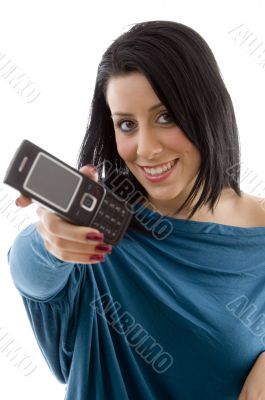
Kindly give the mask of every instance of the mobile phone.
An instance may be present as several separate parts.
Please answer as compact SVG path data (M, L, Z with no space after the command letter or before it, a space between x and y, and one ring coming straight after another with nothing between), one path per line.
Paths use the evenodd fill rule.
M18 190L24 195L28 197L57 214L66 220L77 225L88 226L97 229L104 234L104 242L111 244L117 244L123 237L128 227L132 217L132 207L122 199L102 184L96 182L43 149L28 140L23 140L14 155L9 165L3 182Z

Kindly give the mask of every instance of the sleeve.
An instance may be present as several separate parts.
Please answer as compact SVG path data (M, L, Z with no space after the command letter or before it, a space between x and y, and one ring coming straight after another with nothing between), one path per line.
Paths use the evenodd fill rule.
M39 347L51 371L60 382L66 384L68 380L74 351L76 335L80 311L80 305L82 298L82 285L84 274L84 268L75 268L72 272L65 287L52 300L46 301L37 301L21 296L35 337Z
M44 245L43 239L36 229L36 223L30 225L19 233L16 238L7 255L11 274L13 281L20 294L34 300L47 300L53 297L64 288L70 274L74 267L74 263L65 262L60 260L47 251Z
M14 283L20 293L35 337L39 347L50 369L58 380L62 383L67 383L72 359L80 308L81 294L85 268L80 265L76 265L62 262L48 252L45 248L41 237L36 229L35 225L30 225L17 236L13 245L8 252L8 258Z

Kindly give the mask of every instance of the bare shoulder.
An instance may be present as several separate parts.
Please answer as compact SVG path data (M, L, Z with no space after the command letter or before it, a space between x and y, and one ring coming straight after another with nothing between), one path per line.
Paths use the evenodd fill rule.
M252 195L248 193L242 192L242 196L238 198L238 208L239 214L244 222L247 226L252 227L256 227L260 226L265 227L265 198L260 197Z

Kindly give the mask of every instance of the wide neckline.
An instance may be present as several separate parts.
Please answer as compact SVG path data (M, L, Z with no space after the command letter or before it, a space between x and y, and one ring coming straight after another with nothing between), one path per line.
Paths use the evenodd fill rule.
M177 218L170 216L164 216L157 212L140 204L134 204L133 209L141 222L144 215L145 219L144 222L147 223L147 226L152 226L156 231L158 226L163 224L163 223L172 225L172 230L177 231L187 232L196 234L200 233L201 234L233 235L248 236L265 235L265 226L249 227L242 227L230 225L223 224L215 222L197 221L190 220ZM149 217L149 223L147 222Z

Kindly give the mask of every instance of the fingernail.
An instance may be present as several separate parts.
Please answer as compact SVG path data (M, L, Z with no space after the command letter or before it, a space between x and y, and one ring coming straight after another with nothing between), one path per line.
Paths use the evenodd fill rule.
M104 235L103 234L89 233L86 235L86 239L88 240L103 241L104 237Z
M101 255L97 254L92 256L89 258L92 260L103 260L104 259L104 255Z
M16 206L21 206L20 200L18 199L16 199L15 202Z
M110 251L112 250L112 246L110 245L97 245L96 247L96 251L97 250L107 251L105 252Z
M87 164L87 165L91 170L92 173L97 173L97 169L96 166L90 165L92 164Z

